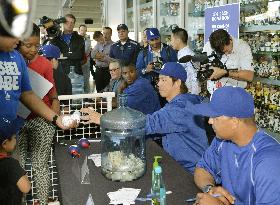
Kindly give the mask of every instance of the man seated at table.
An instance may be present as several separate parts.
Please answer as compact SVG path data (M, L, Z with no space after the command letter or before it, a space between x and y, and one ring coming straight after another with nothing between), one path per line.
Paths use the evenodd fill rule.
M108 85L101 91L104 92L115 92L117 98L118 90L119 86L121 82L121 73L120 62L118 60L114 60L109 63L109 70L111 77L109 85Z
M164 65L162 70L159 71L159 80L158 84L160 95L165 98L168 102L164 107L157 111L146 116L146 134L161 134L163 138L162 142L164 150L169 153L172 157L188 171L192 173L194 170L197 163L208 146L208 142L203 124L203 118L198 116L194 116L193 109L193 104L200 104L201 100L199 96L187 93L188 91L185 82L187 78L187 73L181 64L173 62L169 62ZM101 115L91 109L85 108L80 111L90 114L82 118L85 120L89 120L90 123L100 124L100 119Z
M137 71L135 65L131 64L122 64L121 67L121 71L123 80L120 86L119 87L119 92L127 95L127 106L134 109L142 112L145 114L149 114L154 112L160 109L160 105L158 96L151 84L150 85L149 81L141 77L137 77Z
M221 205L225 204L246 205L280 205L280 178L278 177L280 168L280 145L276 140L257 127L254 118L254 98L242 88L228 86L217 89L213 94L210 103L195 105L196 112L204 116L210 117L209 121L217 135L198 163L195 170L194 179L197 186L202 189L205 193L197 195L197 200L195 204L204 205ZM222 196L214 198L213 194L219 194Z

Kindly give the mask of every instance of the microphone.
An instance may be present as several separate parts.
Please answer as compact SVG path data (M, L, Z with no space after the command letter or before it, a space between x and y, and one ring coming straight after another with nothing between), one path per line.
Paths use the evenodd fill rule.
M183 57L179 59L179 63L186 63L191 61L195 62L199 62L203 64L205 64L209 62L209 59L206 53L202 53L204 54L197 54L193 56L189 55L183 56Z

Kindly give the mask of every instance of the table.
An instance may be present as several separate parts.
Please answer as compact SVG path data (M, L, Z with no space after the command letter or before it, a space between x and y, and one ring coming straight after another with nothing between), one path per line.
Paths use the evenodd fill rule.
M163 157L161 164L163 171L163 178L166 186L166 190L172 191L172 194L167 195L167 205L179 205L186 204L185 199L195 196L197 192L199 192L193 181L193 176L187 172L159 146L151 140L147 140L146 148L147 156L147 171L145 175L139 179L131 182L113 182L106 179L101 173L101 168L94 165L93 161L88 159L88 166L90 170L90 184L80 184L80 169L86 157L94 153L101 153L101 142L92 142L90 149L83 149L81 152L81 158L73 158L67 153L69 144L76 144L76 142L70 141L66 142L68 146L56 143L55 148L55 158L58 172L60 189L60 202L64 205L85 205L89 195L91 193L95 205L108 205L110 201L109 197L107 195L108 192L116 191L121 188L140 188L141 191L138 197L144 197L150 192L151 186L151 177L153 158L156 155L160 155ZM135 204L151 204L151 201L142 202L137 200Z

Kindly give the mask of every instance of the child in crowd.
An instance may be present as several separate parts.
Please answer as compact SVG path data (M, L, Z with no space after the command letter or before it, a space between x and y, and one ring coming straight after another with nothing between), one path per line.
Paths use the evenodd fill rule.
M33 174L37 192L37 198L39 199L40 205L46 205L48 202L50 183L48 162L51 149L51 146L56 129L53 124L43 118L37 116L32 112L28 117L26 123L19 134L18 145L18 151L20 155L22 165L24 168L28 149L30 150ZM18 49L26 61L28 67L42 76L51 83L53 84L53 86L43 99L43 100L52 110L58 114L60 113L60 104L57 95L53 77L53 65L44 57L37 54L40 47L40 30L38 26L34 24L33 27L33 31L30 37L21 41L18 46Z
M58 47L54 45L50 44L46 44L41 47L39 51L39 54L47 58L52 64L54 70L53 71L53 76L55 83L58 95L71 95L72 93L72 86L71 81L67 74L63 71L61 66L58 60L60 57L61 53Z
M22 120L17 119L10 121L0 116L0 204L11 205L22 205L22 197L23 193L28 193L30 189L31 185L26 174L26 172L20 165L18 161L10 156L11 152L13 152L16 146L16 134L20 128L22 124Z

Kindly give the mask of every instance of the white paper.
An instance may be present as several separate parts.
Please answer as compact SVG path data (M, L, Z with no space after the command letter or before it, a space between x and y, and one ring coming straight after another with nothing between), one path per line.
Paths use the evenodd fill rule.
M47 80L42 76L36 72L29 68L28 67L28 72L30 83L31 86L34 93L42 99L49 91L53 86L53 84ZM18 109L17 115L18 115L23 118L26 119L31 112L26 106L21 103L20 102Z
M135 200L139 194L141 190L142 189L127 188L124 188L120 189L118 191L112 192L107 193L107 194L110 199L110 204L122 204L126 205L135 204Z
M101 154L93 154L89 156L88 155L88 159L94 160L93 161L96 167L100 167L101 165Z

